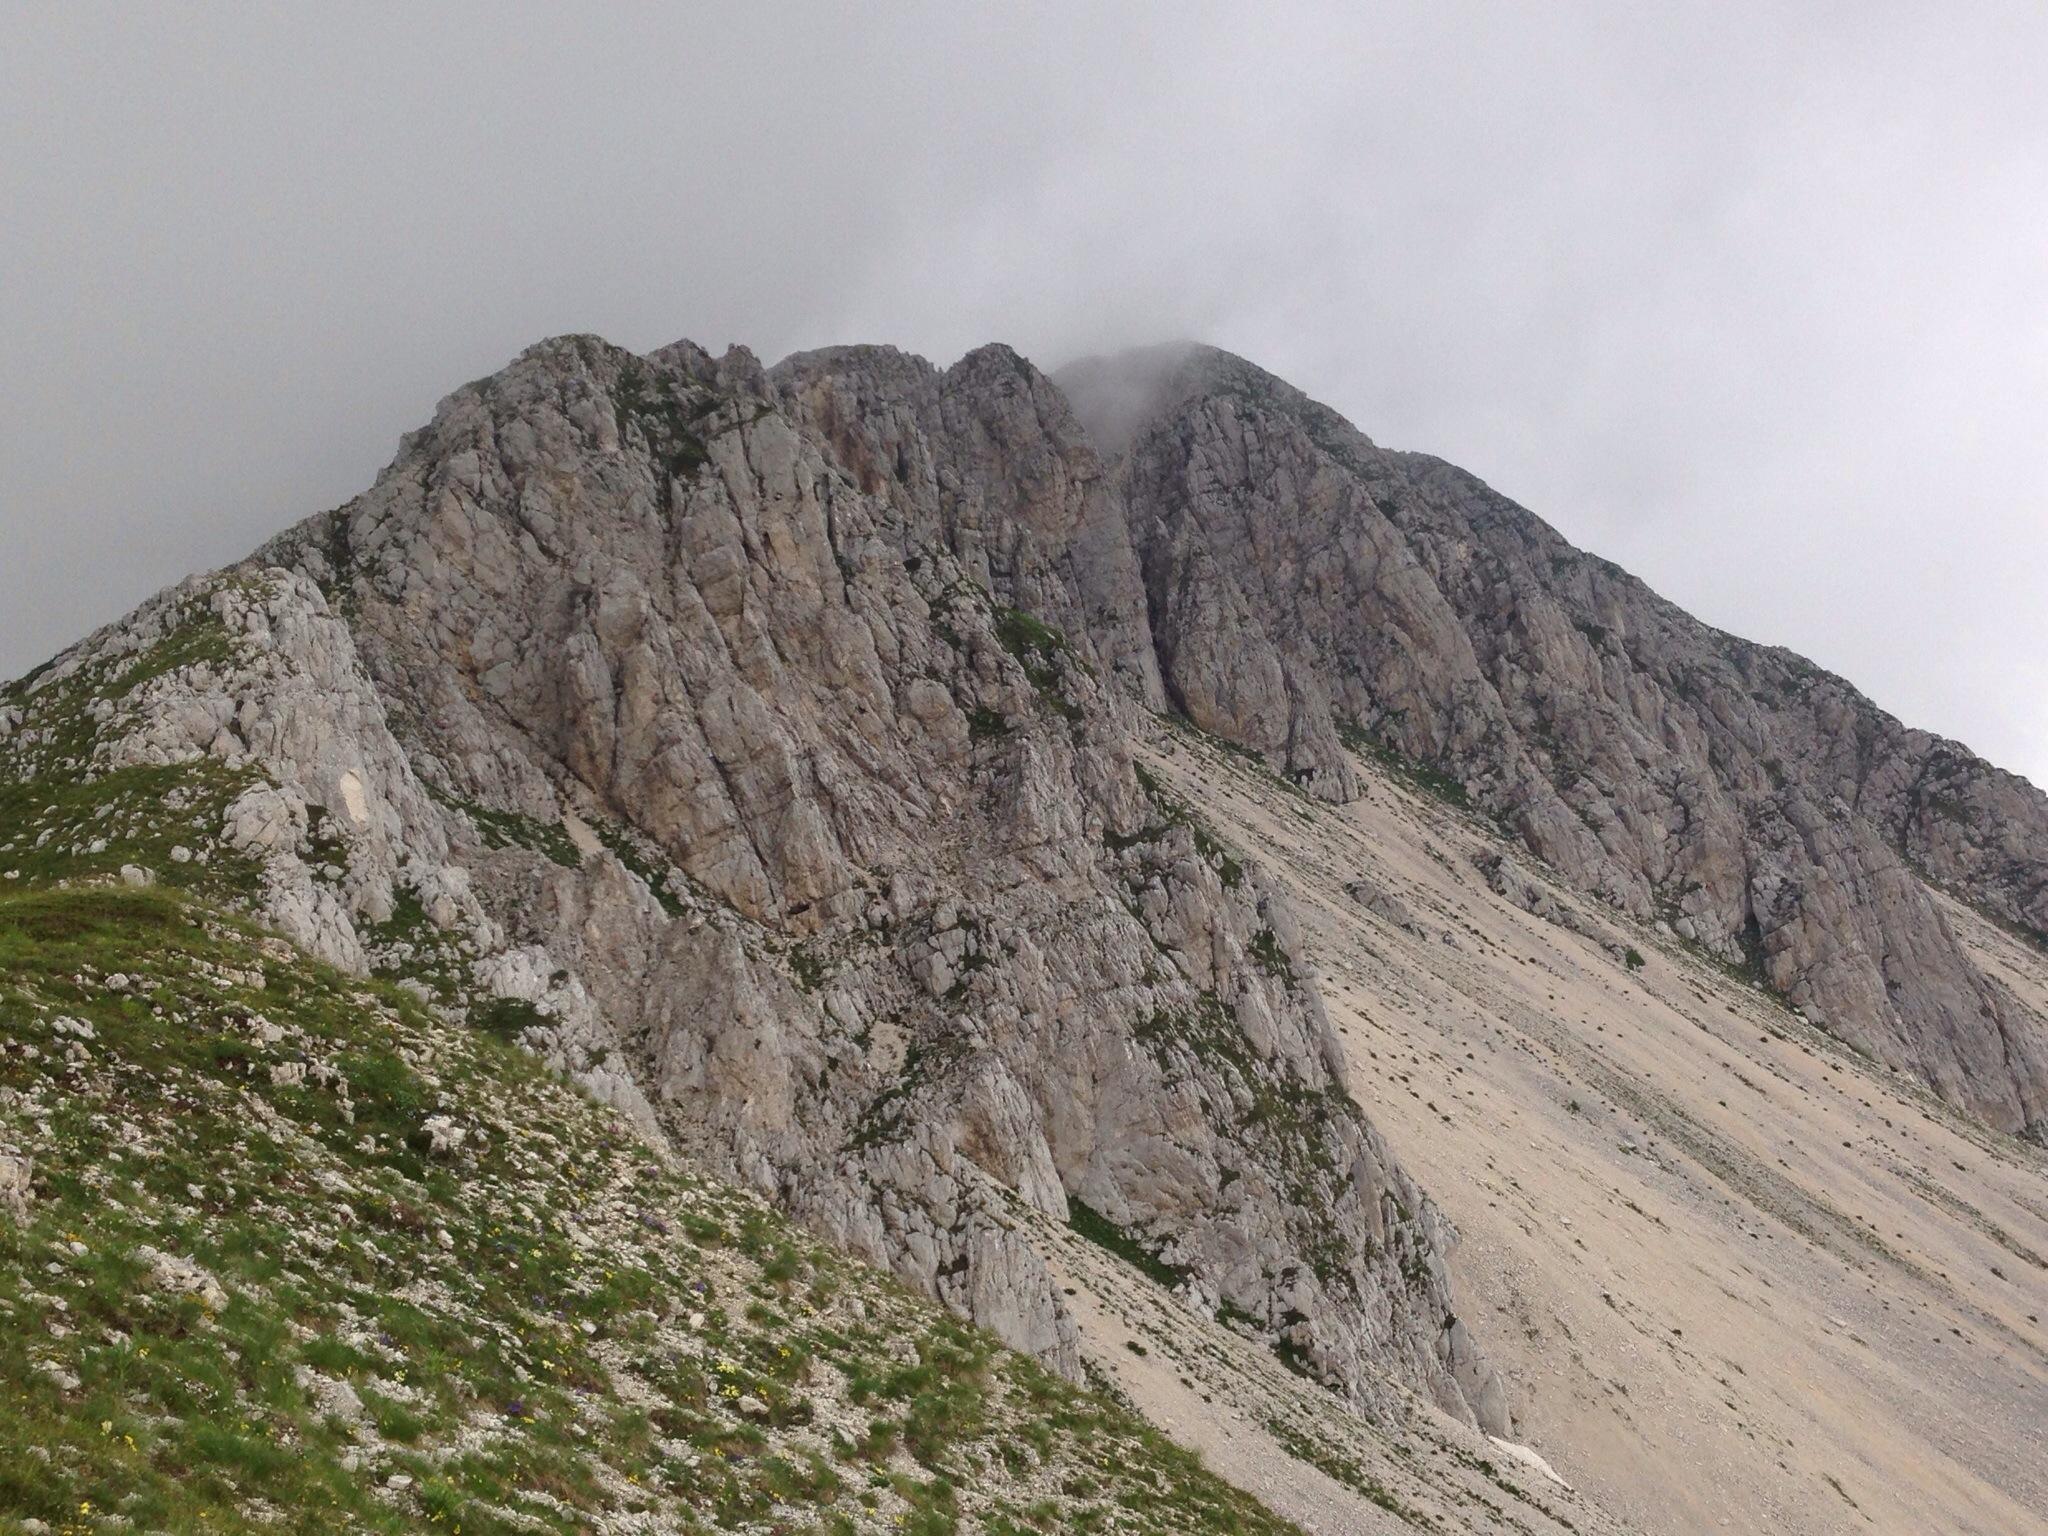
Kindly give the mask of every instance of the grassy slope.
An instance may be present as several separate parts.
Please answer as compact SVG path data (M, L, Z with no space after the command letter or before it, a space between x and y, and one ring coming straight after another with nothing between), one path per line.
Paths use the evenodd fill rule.
M234 913L256 872L229 859L170 863L172 845L204 850L237 783L209 763L85 780L83 708L135 686L124 672L8 696L29 718L0 748L0 1150L34 1158L36 1195L25 1222L0 1218L0 1531L37 1519L53 1530L763 1530L1258 1532L1290 1530L1105 1397L1071 1388L878 1274L798 1234L758 1201L664 1165L620 1122L501 1039L426 1009L401 989L315 965ZM128 861L154 869L164 884L132 891L110 879ZM446 1114L462 1143L437 1151L426 1122ZM173 666L221 660L205 644Z

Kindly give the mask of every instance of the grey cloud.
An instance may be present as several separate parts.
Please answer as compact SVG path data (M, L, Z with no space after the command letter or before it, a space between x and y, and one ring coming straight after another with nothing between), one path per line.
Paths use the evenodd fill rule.
M1968 9L1758 5L1048 6L678 6L10 7L0 27L0 523L0 673L15 673L183 571L235 557L283 523L358 491L444 391L548 333L592 329L630 346L744 341L766 356L836 340L889 340L943 360L1003 338L1046 363L1186 336L1239 351L1342 410L1376 439L1457 460L1713 622L1812 654L1900 713L2048 781L2048 218L2048 99L2036 87L2048 12L1992 0Z

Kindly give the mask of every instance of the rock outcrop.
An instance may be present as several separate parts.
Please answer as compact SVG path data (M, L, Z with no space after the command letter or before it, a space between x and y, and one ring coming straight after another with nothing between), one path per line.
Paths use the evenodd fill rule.
M282 536L239 579L340 614L411 779L444 820L438 854L401 885L421 896L455 878L483 915L428 911L435 928L455 930L469 1005L511 1010L571 1071L645 1111L705 1164L774 1195L819 1231L888 1265L1017 1345L1072 1368L1071 1328L1049 1275L1006 1215L1015 1201L1064 1219L1078 1208L1122 1231L1200 1306L1264 1333L1304 1369L1368 1404L1388 1370L1462 1417L1504 1428L1506 1401L1450 1303L1443 1223L1335 1081L1336 1049L1288 916L1253 870L1137 771L1125 742L1128 710L1161 700L1137 560L1100 463L1058 391L1006 348L983 349L947 372L878 348L806 355L767 373L739 349L717 360L685 343L641 359L586 337L539 345L500 375L452 395L364 498ZM279 823L267 802L230 818L245 842ZM354 836L331 783L317 800L344 844Z

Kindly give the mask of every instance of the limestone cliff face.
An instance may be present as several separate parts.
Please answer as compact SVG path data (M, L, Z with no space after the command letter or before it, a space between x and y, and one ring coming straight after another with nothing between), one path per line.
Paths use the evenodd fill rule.
M1442 1222L1336 1082L1336 1048L1289 916L1247 861L1211 840L1198 815L1140 776L1125 742L1128 710L1160 696L1136 555L1102 467L1057 390L1013 353L991 347L946 372L876 348L797 357L770 374L740 350L717 360L685 344L640 359L586 337L536 346L502 374L452 395L365 496L282 537L246 566L247 581L324 593L417 784L442 810L449 857L488 916L465 933L451 1002L532 1009L533 1039L714 1167L774 1194L819 1230L886 1263L1020 1346L1071 1366L1071 1329L1049 1275L1005 1215L1017 1201L1066 1218L1079 1202L1149 1253L1196 1308L1241 1318L1317 1376L1369 1405L1385 1372L1492 1428L1508 1423L1500 1388L1450 1304Z
M1612 565L1574 549L1535 516L1440 460L1383 451L1327 409L1241 360L1201 348L1081 365L1061 379L1118 454L1111 471L1143 566L1164 688L1198 722L1253 747L1314 792L1341 799L1354 791L1340 736L1353 730L1451 776L1569 879L1639 916L1661 918L1727 961L1747 965L1817 1021L2005 1130L2048 1133L2048 1029L1965 955L1927 891L1932 881L2009 924L2048 937L2048 798L1951 742L1905 728L1846 684L1786 651L1753 645L1700 624Z

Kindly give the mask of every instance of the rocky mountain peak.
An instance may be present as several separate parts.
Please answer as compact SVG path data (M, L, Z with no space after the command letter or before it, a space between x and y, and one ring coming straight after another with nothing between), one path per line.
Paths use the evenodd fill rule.
M235 569L180 585L7 693L0 738L22 783L162 772L213 825L235 897L318 960L401 982L445 1016L497 1021L643 1130L1071 1375L1077 1324L1033 1224L1071 1225L1201 1313L1386 1421L1417 1391L1456 1420L1505 1434L1515 1408L1453 1293L1450 1228L1346 1087L1347 1056L1289 893L1149 756L1163 734L1230 757L1308 821L1399 778L1516 850L1484 853L1475 878L1519 911L1565 925L1569 891L1761 986L1808 1020L2003 1132L2048 1130L2048 1023L1949 918L1971 908L2034 943L2048 938L2048 800L1951 743L1908 729L1800 658L1708 629L1453 465L1381 449L1327 408L1230 353L1185 344L1075 364L1051 378L1002 345L941 368L890 347L829 347L775 363L680 342L641 357L590 336L562 336L448 396L363 496L284 533ZM1411 937L1425 930L1395 892L1356 897Z

